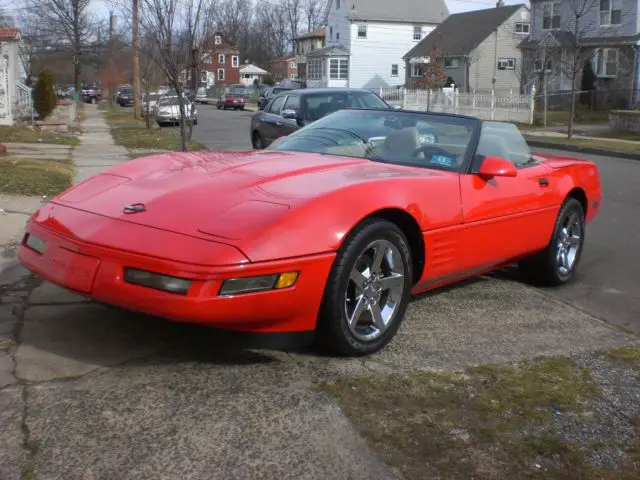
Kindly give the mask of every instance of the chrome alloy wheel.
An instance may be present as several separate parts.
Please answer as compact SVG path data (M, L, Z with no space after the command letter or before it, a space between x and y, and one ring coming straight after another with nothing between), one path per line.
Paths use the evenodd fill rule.
M565 275L571 272L576 262L581 244L583 234L583 230L579 215L575 212L571 212L563 222L557 237L556 260L560 274Z
M402 301L405 285L405 270L401 254L397 247L387 240L380 239L372 242L365 248L358 258L350 274L345 296L345 317L351 333L360 341L369 341L377 339L387 330L394 320Z

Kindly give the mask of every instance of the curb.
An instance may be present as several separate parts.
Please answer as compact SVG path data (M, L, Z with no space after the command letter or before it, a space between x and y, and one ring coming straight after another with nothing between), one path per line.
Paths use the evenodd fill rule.
M577 145L532 140L526 137L525 138L528 145L534 147L561 150L579 153L591 154L640 161L640 150L638 153L630 152L625 152L593 147L585 147Z

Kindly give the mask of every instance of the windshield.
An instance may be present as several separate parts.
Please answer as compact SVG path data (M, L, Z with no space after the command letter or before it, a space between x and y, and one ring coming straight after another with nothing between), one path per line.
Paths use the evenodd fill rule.
M167 98L163 98L158 101L158 105L161 106L178 106L179 104L178 97L171 97Z
M470 144L475 132L480 127L481 121L473 118L392 110L388 108L384 110L342 110L334 113L304 127L268 147L271 150L309 152L368 159L374 161L456 171L464 165Z
M132 89L123 89L122 91L121 89L121 94L129 95L132 94Z
M347 108L388 109L388 105L376 95L371 92L356 91L352 92L325 92L302 95L302 107L304 114L304 120L313 121L320 119L333 112Z
M242 94L238 93L226 93L225 96L225 98L232 98L230 99L237 98L241 98L242 96Z

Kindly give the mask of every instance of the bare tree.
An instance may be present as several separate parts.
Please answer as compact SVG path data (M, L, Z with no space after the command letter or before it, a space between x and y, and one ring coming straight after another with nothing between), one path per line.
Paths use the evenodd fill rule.
M49 42L54 42L57 48L68 51L73 55L74 71L73 77L76 94L80 89L80 80L82 57L86 52L84 47L91 42L93 34L94 19L91 14L90 0L24 0L24 6L32 12L31 20L39 23L38 34L47 38Z
M624 17L624 12L620 10L618 19L605 19L601 22L600 15L608 15L608 12L600 12L600 0L565 0L563 3L565 16L561 16L560 12L552 11L547 15L543 17L543 28L552 29L541 41L538 48L541 84L545 85L547 73L547 64L550 59L558 65L561 74L565 75L570 86L570 93L571 97L569 121L567 135L569 139L573 136L577 110L578 92L580 88L580 82L585 64L594 56L594 46L588 42L594 30L598 31L600 37L615 29Z
M324 11L326 4L326 0L304 0L303 3L304 20L306 21L306 25L307 31L311 31L314 29L319 27L323 19Z
M145 51L162 70L169 84L175 90L178 100L180 115L180 128L181 150L186 152L191 136L192 124L187 117L182 77L189 71L198 71L200 65L194 65L194 62L201 63L208 50L215 31L214 13L216 4L214 0L142 0L143 7L140 17L140 23L142 34L153 42L154 48L150 51ZM194 51L198 53L198 58L194 58Z

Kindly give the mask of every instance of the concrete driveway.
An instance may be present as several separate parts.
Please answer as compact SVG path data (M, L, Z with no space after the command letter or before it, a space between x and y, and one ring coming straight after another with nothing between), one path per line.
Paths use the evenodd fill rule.
M0 478L69 479L210 479L214 478L387 479L395 477L351 427L343 414L327 397L310 387L315 380L346 376L456 368L476 363L505 362L539 356L587 351L635 342L638 338L609 325L618 322L633 326L633 311L638 312L640 278L630 272L639 256L628 252L634 241L638 244L638 227L631 223L638 200L637 181L640 164L601 158L599 162L606 188L602 216L589 229L581 274L576 283L560 290L544 291L521 284L510 271L479 278L428 294L412 303L398 337L381 353L366 359L333 359L313 350L286 353L230 347L215 331L122 312L97 305L48 284L27 278L1 287L0 300ZM202 106L195 138L218 148L248 148L248 112L222 112ZM211 115L211 127L207 127L203 111Z

